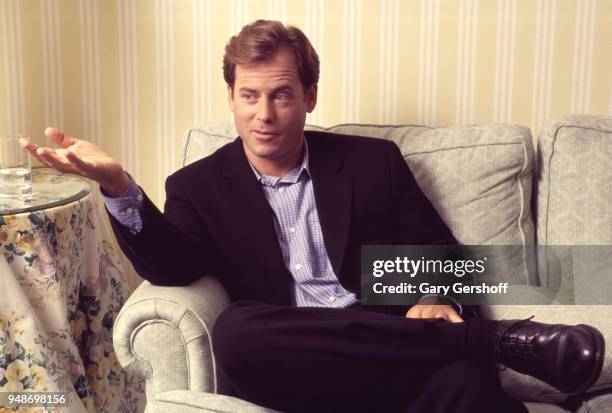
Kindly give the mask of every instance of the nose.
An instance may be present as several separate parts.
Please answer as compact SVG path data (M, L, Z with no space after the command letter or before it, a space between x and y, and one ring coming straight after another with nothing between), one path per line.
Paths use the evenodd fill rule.
M271 99L260 99L258 105L257 112L256 116L259 121L263 122L268 123L272 121L274 117L274 110L273 103Z

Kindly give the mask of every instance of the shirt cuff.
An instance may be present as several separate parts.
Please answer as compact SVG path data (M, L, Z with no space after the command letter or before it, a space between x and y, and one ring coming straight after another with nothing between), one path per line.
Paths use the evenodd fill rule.
M425 294L427 295L423 295L419 300L419 303L423 301L424 299L434 297L439 299L442 301L448 301L457 311L459 315L461 315L463 310L462 307L458 301L454 298L450 296L446 295L430 294Z
M141 188L135 182L131 175L127 174L130 179L130 183L126 191L117 197L110 197L105 195L103 190L101 189L102 198L108 211L119 223L128 228L131 234L135 235L141 231L142 227L141 211L144 197Z

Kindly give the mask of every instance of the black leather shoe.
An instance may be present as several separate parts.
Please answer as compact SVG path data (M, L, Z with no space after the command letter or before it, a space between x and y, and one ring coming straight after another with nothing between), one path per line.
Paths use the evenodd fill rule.
M544 381L564 393L581 393L591 387L598 379L602 370L605 352L605 342L603 336L596 328L582 324L574 326L559 324L544 324L530 321L531 319L524 320L503 320L498 323L496 331L497 336L496 347L498 361L520 373L527 374Z

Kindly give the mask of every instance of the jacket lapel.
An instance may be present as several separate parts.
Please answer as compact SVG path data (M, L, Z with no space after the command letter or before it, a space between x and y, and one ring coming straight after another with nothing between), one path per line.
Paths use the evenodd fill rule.
M341 154L337 153L334 146L326 144L325 140L333 138L314 132L306 132L305 135L308 143L310 168L313 184L317 209L327 253L335 273L339 278L346 249L350 227L352 195L352 179L341 158Z
M248 235L246 239L252 240L251 257L260 257L262 266L267 269L269 275L277 292L287 297L290 292L287 282L291 277L284 265L282 254L274 225L274 213L267 201L258 181L253 172L244 152L241 139L237 138L232 145L222 172L221 187L223 194L227 197L229 210L237 228L243 228ZM284 273L284 277L278 276Z

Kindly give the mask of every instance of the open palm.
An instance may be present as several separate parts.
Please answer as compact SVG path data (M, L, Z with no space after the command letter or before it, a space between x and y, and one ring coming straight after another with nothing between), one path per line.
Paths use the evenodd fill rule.
M97 181L107 192L121 192L121 189L126 188L129 181L121 165L97 146L87 141L71 137L54 128L47 128L44 133L53 142L57 144L59 148L40 147L26 139L22 139L21 143L26 150L43 164L65 173L73 173Z

